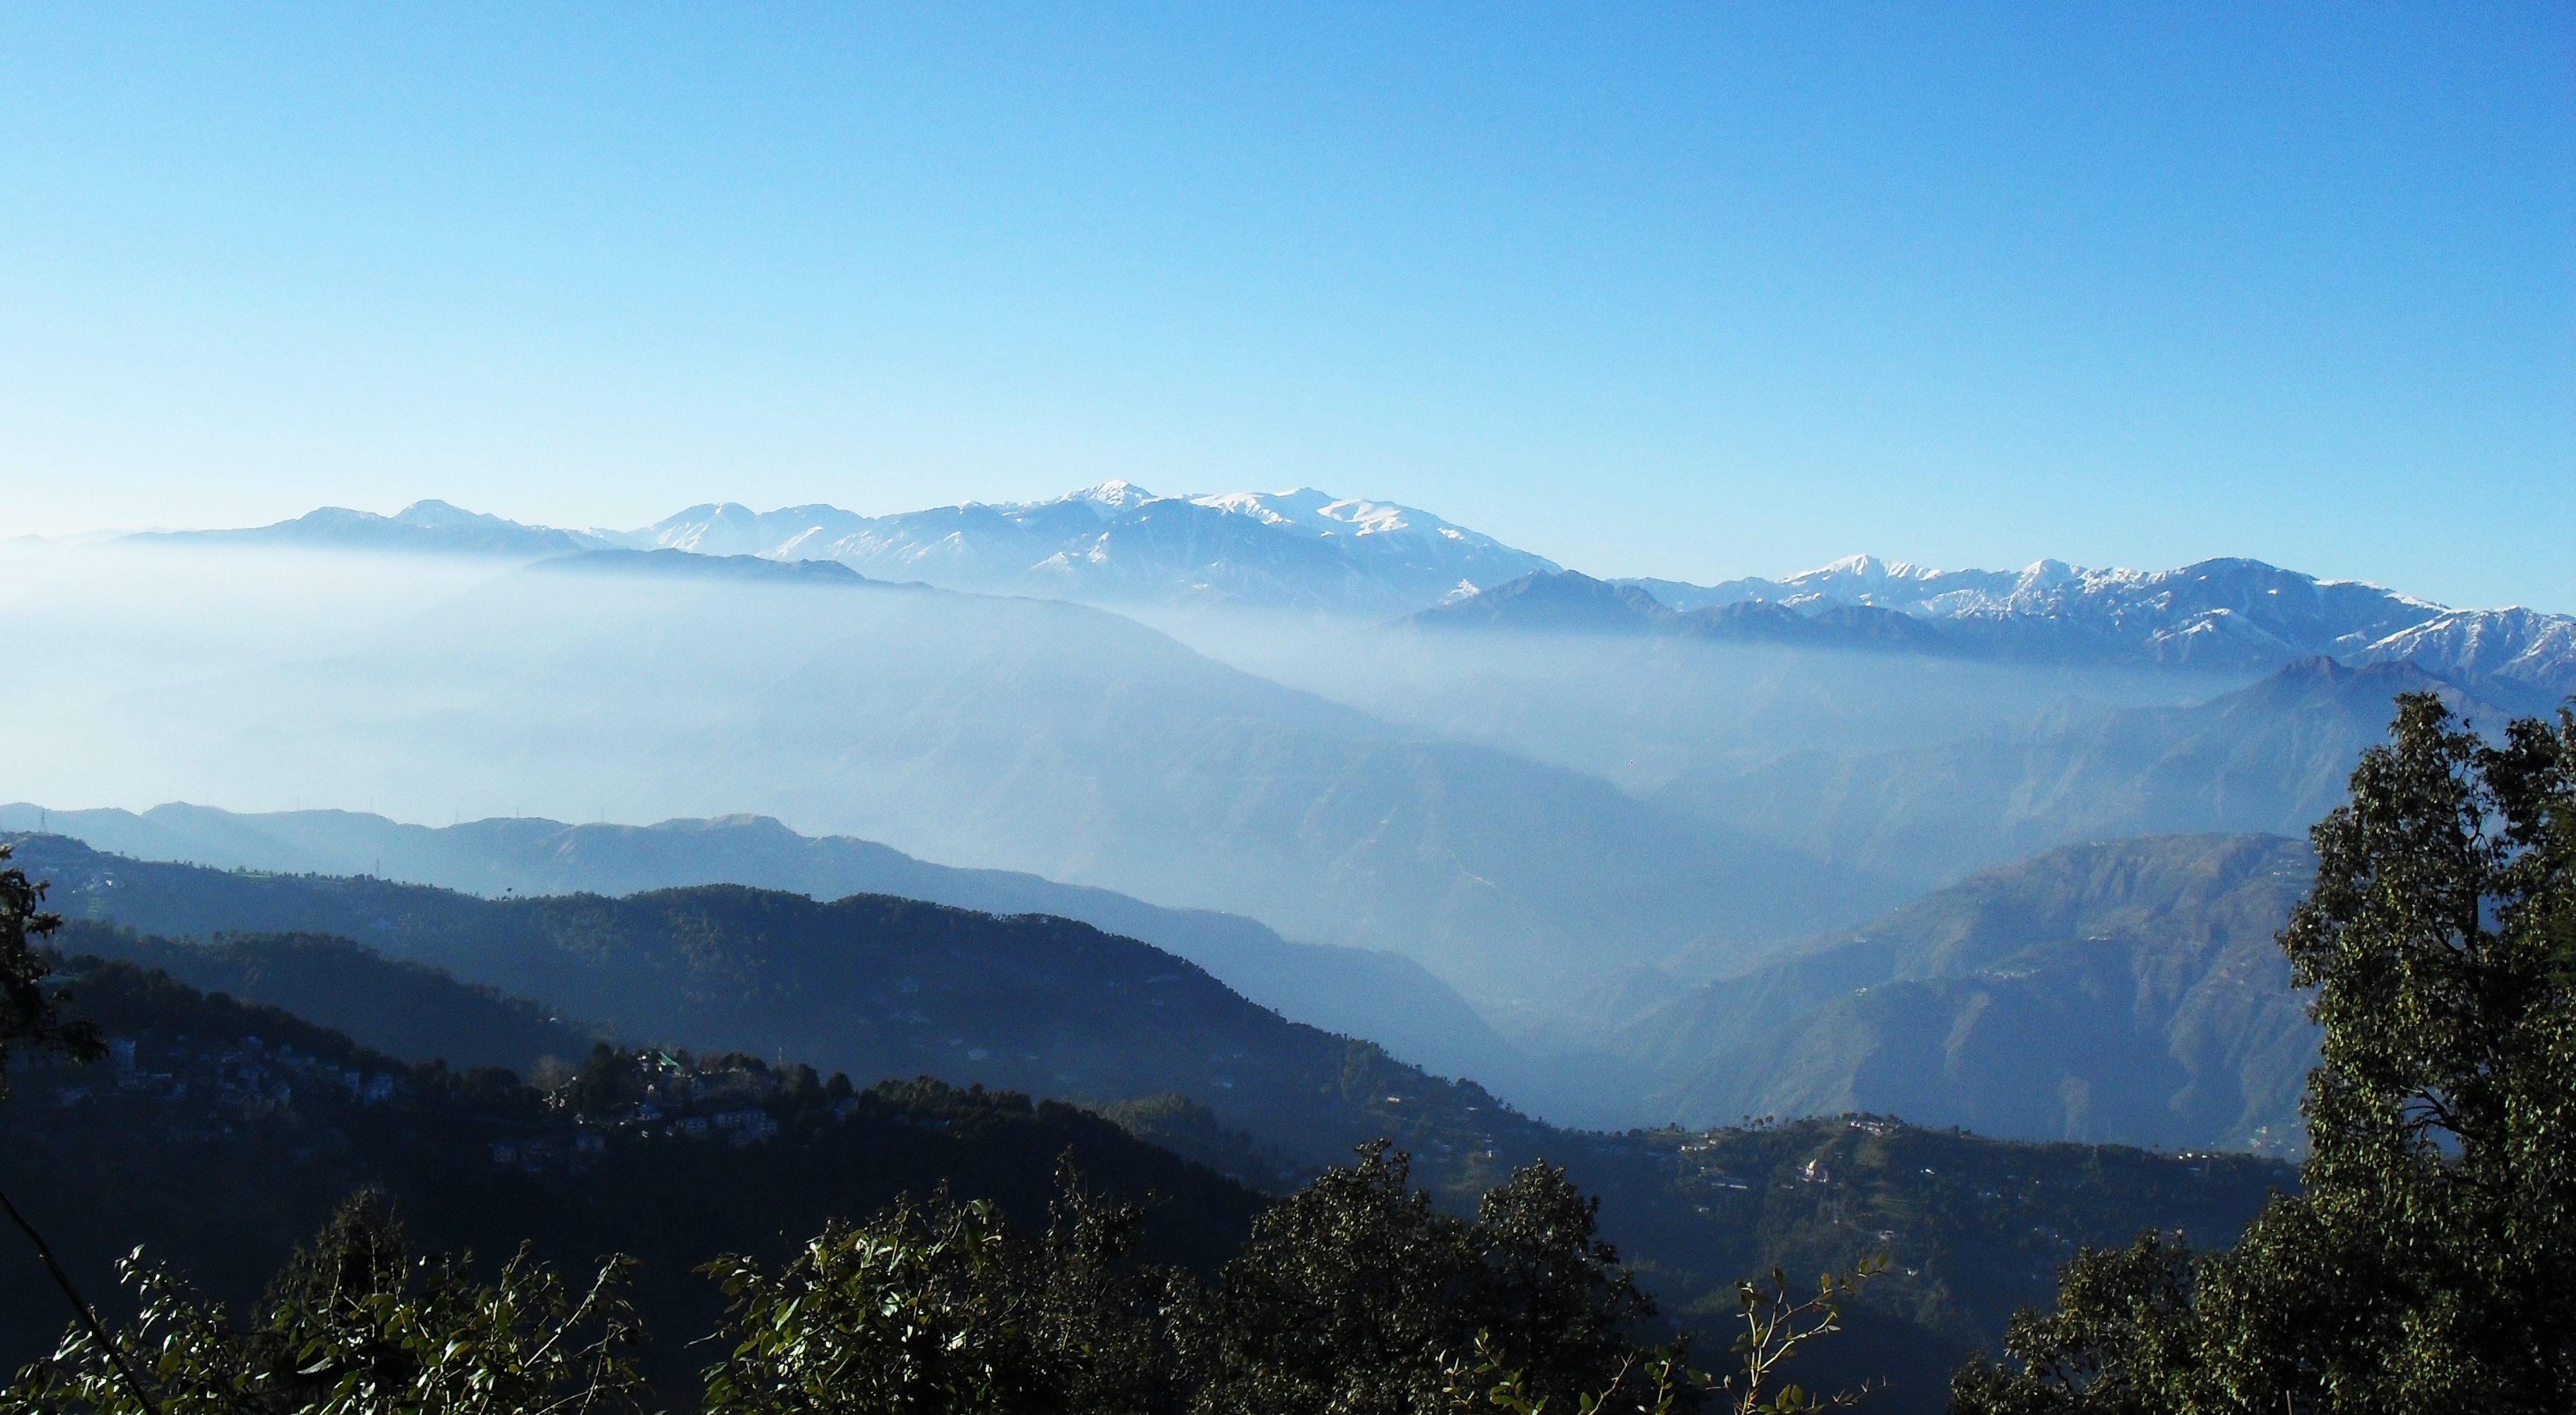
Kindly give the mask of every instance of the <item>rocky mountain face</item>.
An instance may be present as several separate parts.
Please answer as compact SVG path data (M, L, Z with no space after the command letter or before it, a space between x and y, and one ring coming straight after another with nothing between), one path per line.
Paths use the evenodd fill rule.
M1989 1133L2187 1147L2289 1149L2301 1134L2297 1103L2317 1040L2273 938L2312 879L2315 863L2302 842L2270 835L2148 837L2070 847L1972 877L1847 932L1828 935L1696 988L1678 990L1634 980L1596 996L1589 1034L1661 1080L1645 1111L1693 1123L1862 1110Z

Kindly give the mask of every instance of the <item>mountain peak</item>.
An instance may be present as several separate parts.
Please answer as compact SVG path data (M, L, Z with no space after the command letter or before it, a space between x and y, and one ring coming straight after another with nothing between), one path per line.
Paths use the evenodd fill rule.
M479 520L500 520L498 516L485 516L467 511L443 500L435 498L418 500L388 519L407 524L430 526L448 525Z
M1805 579L1819 577L1849 577L1867 579L1885 579L1888 566L1866 553L1860 553L1839 559L1792 579Z
M1194 495L1189 498L1193 504L1233 514L1244 515L1269 524L1307 529L1333 529L1314 526L1317 519L1337 519L1326 514L1332 507L1344 504L1330 494L1311 487L1301 487L1292 490L1266 493L1245 491Z
M1125 479L1112 479L1068 493L1057 499L1063 503L1088 503L1105 511L1126 509L1151 501L1165 499Z

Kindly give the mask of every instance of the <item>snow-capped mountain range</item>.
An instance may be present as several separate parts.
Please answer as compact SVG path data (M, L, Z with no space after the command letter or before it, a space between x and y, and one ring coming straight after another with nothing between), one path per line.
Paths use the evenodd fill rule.
M2000 650L2053 637L2075 634L2163 663L2255 668L2322 654L2353 664L2407 661L2449 677L2558 697L2576 691L2576 618L2521 609L2458 610L2364 582L2323 580L2249 559L2216 559L2170 570L2087 569L2048 559L2017 572L1935 569L1861 555L1778 581L1749 578L1706 587L1661 580L1627 580L1679 614L1743 603L1771 603L1810 617L1836 608L1876 608L1932 622L1959 646Z
M821 503L758 513L738 503L701 504L634 531L550 529L424 500L390 517L332 507L264 528L153 534L128 539L237 542L538 558L611 548L838 562L871 578L923 582L943 588L1119 605L1221 603L1392 616L1439 606L1443 621L1477 627L1680 632L1711 638L1759 638L1882 651L1937 651L2031 659L2108 655L2158 663L2257 672L2320 654L2356 664L2403 661L2542 706L2576 690L2576 618L2519 608L2459 610L2362 582L2322 580L2248 559L2217 559L2169 570L2088 569L2046 559L2019 571L1943 570L1859 555L1785 579L1742 578L1707 587L1651 578L1600 582L1416 508L1312 490L1159 496L1126 481L1112 481L1046 501L948 506L872 518Z
M1235 601L1268 606L1397 612L1531 573L1554 573L1555 563L1416 509L1385 502L1340 498L1312 489L1160 497L1126 481L1112 481L1048 501L954 506L872 518L821 504L760 513L734 503L693 507L632 533L596 533L615 545L785 559L833 559L876 579L918 580L948 588L1105 602Z

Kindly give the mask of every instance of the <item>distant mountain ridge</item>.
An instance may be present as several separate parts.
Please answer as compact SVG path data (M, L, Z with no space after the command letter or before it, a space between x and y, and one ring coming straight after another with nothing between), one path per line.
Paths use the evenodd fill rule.
M1183 958L1073 920L1035 914L1005 916L867 893L821 903L803 895L720 884L668 889L610 899L592 893L492 899L364 877L231 872L103 854L60 834L12 837L18 865L53 884L49 903L73 921L71 943L156 966L221 934L324 935L363 946L353 957L295 948L250 979L252 992L283 1000L289 969L319 963L383 978L406 962L446 972L487 1013L511 1007L483 990L544 1001L624 1041L791 1057L864 1079L934 1075L949 1082L1100 1101L1184 1095L1306 1165L1332 1164L1376 1134L1427 1147L1436 1127L1471 1127L1489 1139L1481 1149L1449 1143L1422 1170L1476 1193L1505 1171L1491 1150L1550 1134L1546 1126L1505 1109L1473 1079L1443 1079L1390 1057L1373 1041L1324 1032L1254 1004ZM410 1046L382 1008L349 1008L372 1046ZM220 955L189 964L197 975L220 980L232 964Z
M230 529L138 532L120 539L141 542L233 544L530 559L618 547L619 542L591 533L528 525L493 515L466 511L441 500L422 500L389 517L340 507L323 507L301 517L261 527Z
M2459 610L2362 581L2323 580L2247 558L2218 558L2160 571L2080 567L2046 558L2018 571L1945 570L1861 554L1778 580L1752 576L1704 586L1653 577L1598 581L1420 509L1309 489L1162 496L1118 479L1049 500L950 506L872 517L820 503L756 512L738 503L702 503L635 530L567 530L522 524L427 499L389 517L333 507L261 528L139 533L129 540L321 547L535 559L601 551L676 552L788 562L837 561L864 576L976 592L1118 604L1215 604L1411 615L1443 625L1675 633L1718 639L2024 658L2107 656L2206 669L2262 671L2320 653L2354 664L2399 661L2521 694L2524 708L2545 707L2576 690L2576 617L2516 607ZM1578 607L1594 584L1629 593Z
M1651 633L1708 641L1943 653L1963 648L1924 620L1895 610L1868 605L1792 606L1762 599L1737 600L1677 610L1661 602L1639 582L1601 581L1570 570L1551 575L1535 574L1416 613L1407 623L1424 629L1451 630L1467 627L1610 634Z
M954 505L871 518L822 503L757 512L737 503L704 503L632 531L553 529L467 512L440 501L422 501L390 517L336 507L256 529L144 533L127 539L539 558L594 552L673 552L785 562L836 562L870 578L921 582L948 589L1107 603L1239 604L1375 614L1405 611L1534 572L1554 572L1556 563L1418 509L1308 489L1159 496L1122 480L1042 501Z
M2090 570L2045 560L2019 572L1945 571L1857 556L1786 580L1742 579L1707 587L1654 579L1598 581L1570 572L1532 575L1416 614L1415 624L1615 633L1665 633L1714 638L2019 659L2105 658L2202 669L2261 672L2322 654L2353 665L2407 661L2443 677L2510 696L2527 711L2576 691L2576 618L2520 608L2457 610L2364 582L2323 580L2249 559L2213 559L2166 571Z
M2384 740L2397 694L2429 691L2485 727L2500 727L2509 713L2410 663L2377 663L2355 668L2319 656L2294 664L2233 692L2187 706L2092 709L2070 704L2011 727L1928 748L1864 755L1789 752L1749 772L1714 770L1680 776L1655 795L1660 803L1742 828L1759 824L1776 841L1858 870L1910 870L1926 882L1940 882L2079 841L2180 833L2300 833L2343 799L2350 772L2363 750Z
M1243 603L1274 607L1385 611L1430 604L1459 591L1558 568L1554 563L1417 509L1314 490L1157 496L1126 481L1113 481L1046 501L943 507L873 518L819 504L758 513L735 503L696 506L616 539L623 545L791 560L835 560L874 578L922 581L946 588L1103 602Z

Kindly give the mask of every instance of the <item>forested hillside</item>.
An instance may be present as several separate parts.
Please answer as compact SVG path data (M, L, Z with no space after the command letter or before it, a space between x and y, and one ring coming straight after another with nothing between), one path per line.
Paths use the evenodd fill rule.
M367 1045L413 1064L440 1059L458 1068L497 1066L528 1074L550 1057L559 1065L579 1061L595 1039L590 1030L545 1005L458 980L439 968L390 958L343 938L321 933L219 933L201 942L179 942L86 919L70 923L54 939L63 952L132 962L204 991L276 1008L313 1023L364 1038Z
M1503 1111L1475 1083L1445 1081L1389 1058L1374 1044L1283 1021L1172 954L1065 919L1000 916L865 894L826 904L797 895L720 885L615 898L592 895L491 899L367 878L253 875L106 857L57 837L24 842L20 860L55 882L54 902L74 918L115 922L159 935L206 937L230 931L321 933L360 941L383 954L546 1003L628 1040L786 1056L863 1077L929 1075L1036 1094L1101 1099L1185 1093L1307 1165L1332 1163L1375 1134L1411 1138L1433 1123L1483 1133ZM1460 1143L1459 1183L1481 1189L1495 1174Z
M889 895L1000 914L1039 913L1074 919L1186 958L1249 999L1296 1021L1375 1041L1404 1060L1449 1074L1472 1074L1514 1094L1553 1089L1551 1098L1580 1103L1491 1030L1458 994L1409 957L1389 951L1290 942L1255 920L1218 911L1161 908L1108 890L1062 884L1024 872L952 868L922 861L874 841L801 835L766 816L667 821L648 827L510 817L432 828L346 810L246 814L172 803L136 814L117 810L53 811L24 804L0 806L0 829L67 834L111 855L275 873L365 875L480 894L624 894L676 886L727 883L836 899L859 893Z
M1058 1158L1070 1154L1090 1184L1133 1201L1160 1195L1145 1229L1147 1253L1211 1269L1235 1249L1261 1202L1253 1192L1074 1108L926 1082L827 1086L809 1071L716 1054L690 1066L678 1100L659 1095L662 1123L593 1128L505 1074L407 1065L280 1011L213 998L128 963L75 966L67 978L77 1009L119 1045L109 1061L17 1070L20 1098L0 1107L0 1182L61 1253L85 1293L114 1293L112 1261L138 1244L236 1307L256 1297L267 1276L358 1185L379 1189L422 1242L502 1260L528 1239L545 1259L576 1268L613 1249L641 1257L635 1292L655 1328L677 1337L648 1360L680 1389L701 1358L682 1343L713 1325L721 1295L690 1269L725 1250L775 1257L834 1217L865 1217L904 1192L991 1199L1022 1223L1043 1227ZM0 1244L0 1365L13 1369L50 1349L68 1318L30 1252Z
M245 1297L353 1184L381 1186L423 1242L503 1255L524 1235L567 1266L613 1247L645 1258L636 1290L663 1331L712 1320L716 1301L686 1270L720 1247L774 1254L833 1214L864 1216L902 1190L994 1198L1025 1223L1041 1223L1055 1158L1070 1146L1086 1175L1113 1195L1165 1194L1148 1228L1149 1251L1211 1269L1238 1241L1257 1202L1239 1180L1185 1164L1081 1109L926 1081L852 1090L798 1065L721 1052L593 1057L550 1098L499 1072L409 1066L273 1009L210 997L127 963L75 963L65 975L75 1007L121 1046L100 1064L20 1070L21 1099L0 1109L6 1186L48 1229L92 1289L106 1288L108 1261L136 1242L198 1274L213 1295ZM1476 1116L1408 1117L1393 1096L1383 1114L1448 1208L1467 1210L1516 1165L1549 1158L1602 1200L1603 1227L1675 1320L1716 1333L1733 1310L1732 1282L1778 1263L1802 1272L1887 1252L1895 1264L1871 1286L1833 1367L1904 1378L1888 1409L1925 1409L1960 1354L1996 1333L2014 1305L2046 1295L2054 1265L2082 1242L2107 1240L2141 1225L2230 1233L2288 1172L2252 1158L2004 1144L1864 1116L1735 1130L1577 1134L1495 1117L1485 1127L1493 1152L1459 1163ZM1186 1144L1276 1194L1300 1181L1185 1101L1170 1098L1103 1107L1121 1126ZM52 1308L20 1306L4 1336L23 1359L60 1329Z

